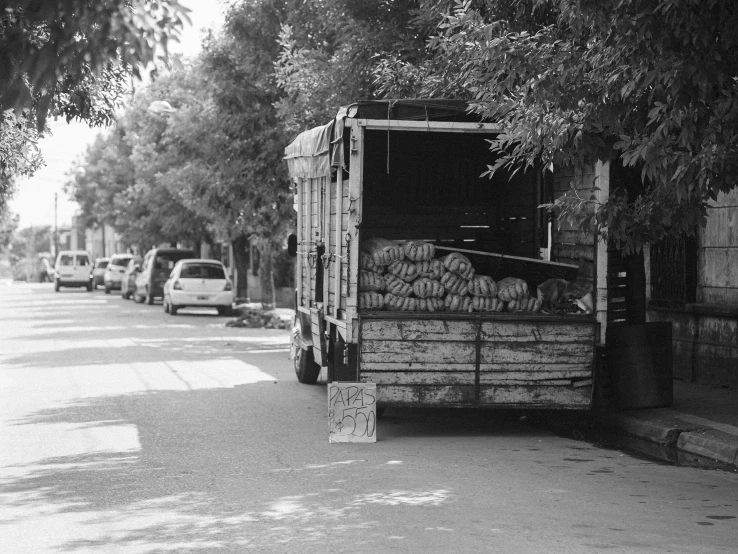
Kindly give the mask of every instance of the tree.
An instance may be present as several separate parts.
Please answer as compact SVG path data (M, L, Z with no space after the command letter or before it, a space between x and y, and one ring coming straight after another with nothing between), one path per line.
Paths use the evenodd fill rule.
M215 109L211 121L218 131L211 134L218 149L218 157L205 154L215 172L210 186L189 189L194 202L197 198L202 209L211 210L214 220L220 222L232 242L239 274L245 275L247 249L249 242L257 244L260 250L260 273L264 292L272 289L272 262L275 252L281 250L292 221L292 193L282 157L288 138L281 125L274 107L282 95L273 76L273 67L279 52L277 40L282 23L287 19L288 10L294 2L283 0L249 0L232 6L227 14L224 32L206 45L202 66L205 77L212 85L210 90ZM244 295L243 280L239 285L239 295Z
M17 214L13 214L7 206L5 207L0 207L0 253L4 252L9 247L11 243L19 223L19 217Z
M50 115L83 120L94 126L106 125L112 122L131 73L138 76L140 69L156 59L158 47L163 47L165 57L168 40L176 40L188 11L175 0L0 0L0 207L12 193L15 176L32 174L42 161L37 146L38 138L46 129L45 122Z
M338 107L360 100L375 98L378 92L373 73L378 59L400 56L411 56L423 49L422 35L411 24L416 16L415 0L312 0L291 9L283 24L279 37L280 53L275 68L276 81L286 94L276 103L278 114L288 132L294 135L308 128L324 124L334 116Z
M537 9L557 14L555 23L519 29L511 20L494 18L468 1L457 1L453 11L445 15L438 34L429 44L437 69L422 92L441 96L447 89L468 91L474 112L503 124L507 130L491 146L503 154L491 169L530 168L542 161L549 170L562 165L582 166L600 158L637 169L640 179L638 195L615 189L606 203L590 210L593 200L568 196L556 202L564 217L581 218L629 253L668 234L693 233L705 216L706 202L736 186L738 95L735 25L738 21L738 6L730 0L600 0L528 2L532 15ZM489 1L486 6L502 4Z

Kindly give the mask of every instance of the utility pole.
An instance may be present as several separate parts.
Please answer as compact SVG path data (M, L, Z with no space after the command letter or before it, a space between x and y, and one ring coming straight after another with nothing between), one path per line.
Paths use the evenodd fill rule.
M55 260L58 253L58 218L57 214L58 208L58 194L59 193L55 192L54 207L54 225L53 256Z

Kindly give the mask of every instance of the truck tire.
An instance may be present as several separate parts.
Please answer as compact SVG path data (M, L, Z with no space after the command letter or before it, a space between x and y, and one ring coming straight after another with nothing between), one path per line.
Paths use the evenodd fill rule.
M321 366L314 361L314 357L311 346L306 351L299 347L298 347L294 357L294 365L297 378L300 383L307 384L315 384L320 374Z

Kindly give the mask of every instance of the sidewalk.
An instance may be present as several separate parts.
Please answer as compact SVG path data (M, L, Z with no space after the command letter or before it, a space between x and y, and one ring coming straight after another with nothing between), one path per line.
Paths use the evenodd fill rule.
M674 401L672 407L668 408L633 410L619 410L613 407L602 407L592 414L603 425L616 433L633 437L668 448L674 448L679 456L698 456L734 466L738 469L738 391L717 388L674 380Z

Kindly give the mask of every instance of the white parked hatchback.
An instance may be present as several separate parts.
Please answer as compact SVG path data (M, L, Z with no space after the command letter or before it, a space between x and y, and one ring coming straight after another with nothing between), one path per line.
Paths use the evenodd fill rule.
M176 315L179 309L185 307L212 307L217 308L219 315L231 315L234 298L234 293L224 265L217 260L205 259L184 259L177 262L164 286L163 301L164 311L172 315Z
M92 291L92 268L91 259L88 253L83 250L65 250L58 253L54 269L55 275L55 289L58 293L60 287L85 287L88 291Z

